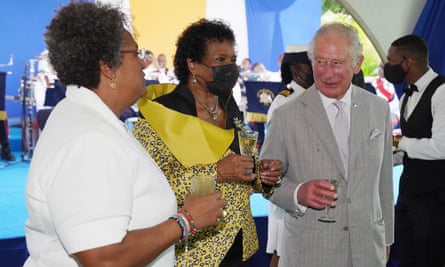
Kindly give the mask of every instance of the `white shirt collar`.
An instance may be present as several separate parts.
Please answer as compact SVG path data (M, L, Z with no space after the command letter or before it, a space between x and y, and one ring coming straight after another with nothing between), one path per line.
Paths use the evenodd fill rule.
M101 115L106 120L113 124L116 128L121 129L128 129L125 125L112 111L94 91L84 87L75 85L67 85L66 97L75 102L79 103L80 105L87 106Z
M340 100L341 102L345 103L345 106L346 110L349 110L351 105L351 96L352 86L350 85L345 94ZM328 105L329 106L338 99L326 97L327 96L323 95L318 89L318 92L321 98L321 100L325 109L328 109Z
M428 71L417 80L414 84L416 85L419 92L425 90L429 83L438 75L437 73L433 71L433 69L429 67Z

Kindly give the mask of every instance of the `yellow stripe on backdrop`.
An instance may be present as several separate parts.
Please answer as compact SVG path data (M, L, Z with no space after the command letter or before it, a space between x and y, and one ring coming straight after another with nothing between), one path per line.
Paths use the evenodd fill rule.
M145 48L153 52L155 56L161 53L165 54L167 58L167 66L173 69L173 59L176 48L176 42L179 35L185 28L193 22L201 18L205 17L206 7L206 0L130 0L130 4L133 27L133 32L140 48Z

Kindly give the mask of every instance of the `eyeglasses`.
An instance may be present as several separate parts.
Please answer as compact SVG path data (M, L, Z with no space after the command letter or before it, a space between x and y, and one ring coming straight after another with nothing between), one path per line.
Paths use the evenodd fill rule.
M146 56L147 52L147 50L143 48L142 48L138 50L122 50L119 52L124 53L134 53L138 56L140 60L144 60Z

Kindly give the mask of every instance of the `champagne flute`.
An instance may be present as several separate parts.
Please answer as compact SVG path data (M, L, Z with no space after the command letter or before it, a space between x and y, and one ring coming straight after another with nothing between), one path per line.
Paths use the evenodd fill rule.
M336 220L336 219L330 215L330 205L326 206L326 214L321 216L318 220L322 222L332 223L337 221ZM334 190L336 193L338 188L339 182L339 180L335 179L323 179L328 182L334 186ZM330 200L334 200L334 199L323 196L325 198Z
M257 165L258 167L257 158L258 155L257 148L258 131L249 130L245 129L245 130L238 131L238 137L240 150L240 154L243 155L250 156L253 158L254 166L253 171L246 169L246 174L253 173L251 172L255 173L256 169Z
M255 156L258 136L258 131L246 130L244 131L238 131L238 135L240 150L240 154L242 155Z

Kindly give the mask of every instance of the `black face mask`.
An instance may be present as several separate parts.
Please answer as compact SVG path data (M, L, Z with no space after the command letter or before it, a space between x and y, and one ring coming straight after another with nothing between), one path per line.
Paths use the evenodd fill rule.
M384 75L387 80L393 83L398 84L402 83L407 73L402 67L401 65L402 63L405 59L404 59L398 64L392 65L388 63L387 62L384 66Z
M239 76L239 71L238 66L234 63L225 65L217 66L212 66L212 67L205 65L212 69L213 75L213 81L206 82L207 87L210 92L216 95L223 97L227 97L230 93L237 81Z

